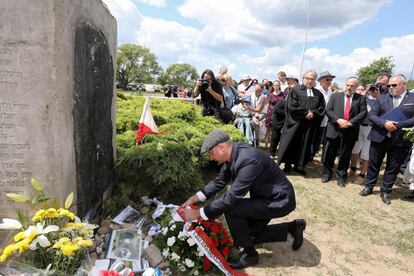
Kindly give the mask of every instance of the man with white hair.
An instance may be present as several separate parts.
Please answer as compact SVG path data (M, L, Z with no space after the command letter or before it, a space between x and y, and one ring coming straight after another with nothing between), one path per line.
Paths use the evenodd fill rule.
M321 92L315 88L317 75L316 71L312 70L308 70L303 75L303 84L292 87L287 97L286 104L286 114L285 123L282 132L282 136L279 149L278 158L278 164L285 163L284 171L289 172L293 164L294 170L300 174L305 175L304 169L306 165L311 159L311 147L315 130L318 128L325 113L325 103L324 98Z

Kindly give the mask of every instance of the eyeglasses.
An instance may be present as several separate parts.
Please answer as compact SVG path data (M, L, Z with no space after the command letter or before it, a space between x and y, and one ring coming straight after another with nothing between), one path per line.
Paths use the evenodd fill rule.
M329 78L328 78L324 79L329 82L333 80Z
M226 79L220 79L221 82L226 82Z
M392 87L394 88L398 86L400 84L390 84L386 86L389 88Z

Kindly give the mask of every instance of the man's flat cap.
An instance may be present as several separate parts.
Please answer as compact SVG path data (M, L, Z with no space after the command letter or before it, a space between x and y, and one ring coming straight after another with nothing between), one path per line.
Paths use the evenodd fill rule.
M227 132L224 132L226 131L216 129L216 130L211 131L206 137L201 148L201 154L203 154L210 151L212 148L221 143L226 142L230 140L230 138Z

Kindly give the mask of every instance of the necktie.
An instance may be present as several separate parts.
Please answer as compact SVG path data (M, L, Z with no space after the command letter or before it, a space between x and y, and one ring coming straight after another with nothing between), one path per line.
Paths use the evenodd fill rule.
M393 96L393 106L394 108L399 106L399 100L401 96Z
M344 114L343 119L347 120L348 121L350 117L350 113L351 99L351 95L347 95L346 97L347 97L346 101Z

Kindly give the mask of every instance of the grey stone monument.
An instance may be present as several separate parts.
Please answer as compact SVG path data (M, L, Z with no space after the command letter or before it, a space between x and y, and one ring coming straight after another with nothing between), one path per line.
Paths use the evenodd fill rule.
M116 64L116 21L107 8L100 0L0 0L0 177L0 218L14 216L16 209L22 207L5 198L5 193L11 192L30 196L34 194L29 181L32 177L37 178L46 188L47 193L53 195L61 204L70 192L74 192L78 213L81 217L100 201L104 192L114 181L115 135L115 115L114 72Z

